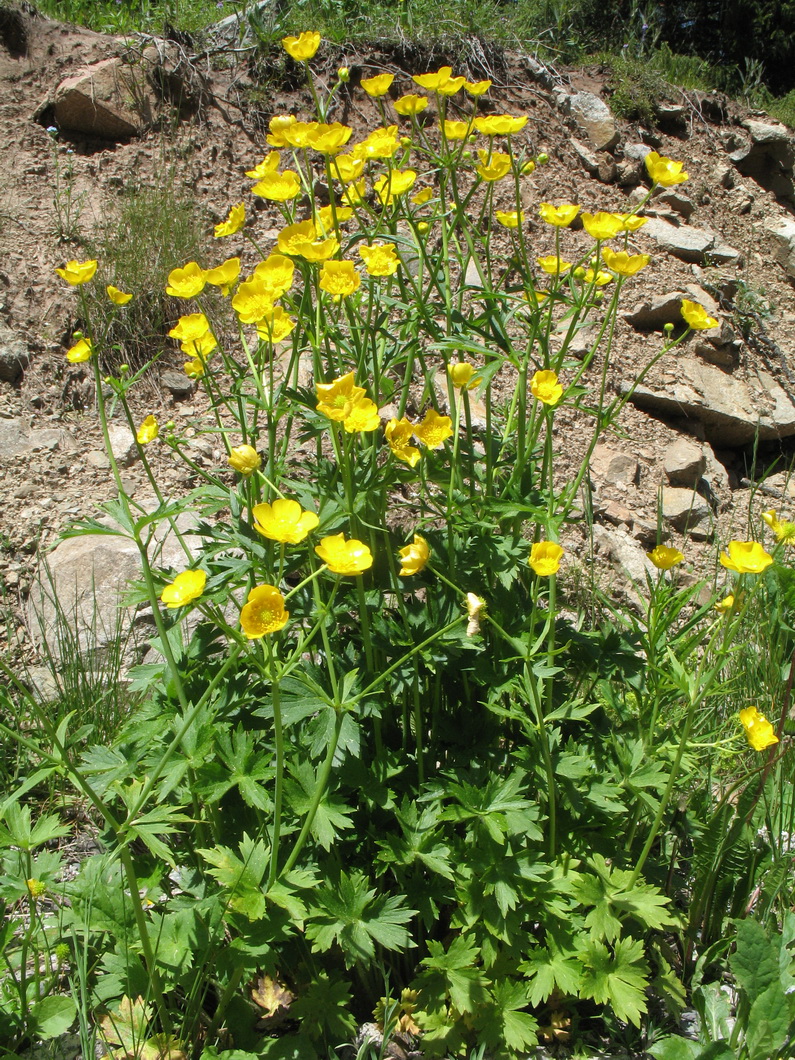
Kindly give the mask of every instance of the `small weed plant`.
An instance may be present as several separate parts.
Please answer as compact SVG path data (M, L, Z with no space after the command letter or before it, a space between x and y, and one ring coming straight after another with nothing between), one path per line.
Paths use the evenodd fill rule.
M771 552L758 540L727 542L720 593L704 603L701 583L676 577L684 554L664 544L654 548L639 611L606 604L604 625L587 626L566 586L584 581L576 556L585 538L589 457L628 399L609 386L617 315L625 287L650 259L634 246L641 213L583 213L571 203L539 202L536 232L524 212L538 164L521 145L526 116L486 112L487 81L471 83L444 67L398 89L381 73L351 85L347 70L324 92L311 73L320 34L303 33L283 46L305 70L317 113L272 118L268 154L251 167L252 193L281 217L273 238L246 200L233 205L214 235L238 254L172 269L165 288L185 309L169 334L207 398L206 430L227 455L221 466L199 467L174 424L134 420L130 398L145 369L105 374L108 321L129 311L132 293L115 286L99 261L69 261L59 273L74 289L84 327L65 356L93 373L103 430L113 409L133 426L155 507L130 497L107 444L119 497L72 534L113 533L136 543L143 567L137 597L157 623L150 659L130 674L137 707L113 740L74 739L71 714L55 719L16 683L13 737L31 764L2 805L3 895L8 905L0 1002L11 1047L79 1021L115 1057L309 1057L330 1055L367 1020L430 1056L523 1056L539 1041L642 1040L684 1006L697 968L702 982L720 975L717 951L702 951L760 896L769 922L790 898L779 826L792 818L786 736L792 583L783 555L795 527L766 512ZM66 880L54 845L68 830L56 804L41 809L36 792L55 775L97 824L99 848ZM737 682L732 664L750 613L779 621L777 685L763 696ZM163 494L149 455L163 446L194 475L195 490L179 500ZM667 330L633 386L690 331L716 325L701 306L684 301L682 328ZM181 569L161 569L158 541L187 512L196 519ZM364 138L328 116L340 94L377 117ZM560 476L560 416L575 417L581 457L575 470ZM649 154L649 190L686 181L682 163ZM98 291L110 309L95 327L90 303ZM592 345L573 356L573 339L587 326ZM385 1053L365 1040L358 1055Z

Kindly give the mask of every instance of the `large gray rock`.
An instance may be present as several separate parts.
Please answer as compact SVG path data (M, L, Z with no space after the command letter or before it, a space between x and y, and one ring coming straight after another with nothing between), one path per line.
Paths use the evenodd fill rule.
M53 104L55 121L60 128L111 141L126 140L136 135L152 122L154 100L142 68L126 63L116 56L89 66L61 82L55 90Z
M75 448L75 442L67 432L56 428L30 429L25 421L19 417L9 419L0 419L0 462L9 461L37 450L71 450Z
M715 445L729 447L749 444L757 436L762 441L795 436L795 403L773 377L762 371L751 372L746 380L739 379L695 357L676 358L676 381L659 386L647 385L636 388L630 399L636 406L675 419L686 419L702 425L705 438ZM626 393L631 387L626 383L621 389Z
M596 524L592 530L595 551L602 556L611 564L615 577L611 587L621 592L636 607L643 608L646 590L646 576L655 577L655 568L648 559L644 548L627 532L620 528L609 528Z
M788 216L770 220L763 225L763 235L768 237L768 245L772 251L774 258L784 269L790 278L795 278L795 219Z
M26 342L19 334L8 328L0 326L0 380L13 383L18 381L31 359L31 352Z
M741 174L754 180L761 186L775 194L777 198L790 204L795 203L795 185L793 181L793 167L795 163L795 146L789 130L782 125L750 120L745 123L751 138L750 145L733 153L730 158Z
M651 237L664 250L683 261L702 265L708 257L712 263L722 264L739 261L740 252L726 245L715 233L708 230L686 225L677 225L658 217L651 217L642 230L642 234Z
M711 535L711 527L712 513L709 504L693 490L669 486L662 488L662 515L664 520L677 530L703 540Z
M569 111L574 120L587 137L592 147L598 151L608 150L615 146L619 138L614 119L608 106L597 96L589 92L579 92L570 98Z
M696 488L706 469L706 457L701 447L683 438L679 438L668 446L664 454L664 471L671 486Z
M630 325L639 330L655 330L662 329L666 324L671 323L680 327L684 327L684 320L681 314L682 301L686 296L680 292L672 293L655 297L635 304L632 310L624 313L624 318Z
M639 464L637 458L627 453L616 450L604 444L598 444L594 449L589 464L589 468L594 478L608 485L633 485L637 483L639 474Z

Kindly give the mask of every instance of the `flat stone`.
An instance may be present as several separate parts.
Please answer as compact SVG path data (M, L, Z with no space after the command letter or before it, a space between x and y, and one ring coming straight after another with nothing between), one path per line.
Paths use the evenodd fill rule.
M615 574L615 579L613 587L624 593L627 599L636 607L644 607L643 598L634 587L639 586L645 593L646 575L653 576L656 570L647 557L644 549L624 528L609 528L595 523L592 529L595 550L609 561Z
M603 444L598 444L594 449L590 461L589 467L592 473L596 478L609 485L623 484L628 485L633 485L637 483L639 474L639 464L637 458L629 454L611 448Z
M695 209L695 205L689 197L674 187L665 189L654 198L655 205L662 204L668 207L675 212L687 219L691 216Z
M111 422L108 426L108 434L113 455L118 465L124 468L128 468L138 460L139 454L135 436L127 423L117 423Z
M60 128L112 141L127 140L139 133L152 122L154 101L142 69L113 57L84 68L60 83L54 92L53 103L55 121Z
M795 219L783 216L775 219L767 220L763 226L763 239L767 236L767 246L772 250L774 259L782 266L790 278L795 278Z
M682 533L691 533L695 530L709 532L712 514L709 504L698 494L694 490L669 486L663 486L662 491L662 516L673 528Z
M715 233L702 229L685 225L675 225L661 218L649 218L641 233L650 237L664 250L683 261L700 264L704 263L707 254L715 246L717 239Z
M742 380L694 357L684 356L676 359L676 382L660 386L645 385L636 388L630 399L635 406L667 417L701 425L706 439L714 445L729 447L747 445L757 436L762 441L795 436L795 404L772 376L761 371L750 374L748 379ZM622 384L621 389L626 394L630 389L630 384Z
M619 138L614 119L607 104L597 96L589 92L579 92L570 98L569 112L579 127L586 135L592 147L598 151L608 150L617 144Z
M679 326L684 326L684 321L681 313L682 301L685 295L680 292L673 292L668 294L652 298L636 304L631 311L624 313L624 318L630 325L639 330L659 330L669 323Z
M21 335L6 327L0 327L0 380L13 383L18 382L31 359L31 352L26 342Z
M795 185L793 181L793 167L795 163L795 143L785 126L751 120L745 123L751 138L750 145L733 152L729 158L743 176L748 177L786 203L792 204L795 200Z
M183 372L173 369L164 369L160 374L160 382L170 392L173 397L178 399L190 396L194 389L194 382Z
M694 444L681 437L669 445L664 454L664 471L671 486L687 486L693 489L697 486L706 468L706 457L701 447Z

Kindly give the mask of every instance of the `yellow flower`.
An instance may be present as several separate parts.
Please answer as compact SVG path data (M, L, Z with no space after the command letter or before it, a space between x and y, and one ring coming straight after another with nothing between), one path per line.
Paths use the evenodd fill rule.
M374 98L384 96L389 90L394 80L394 74L384 73L361 80L360 85L368 95Z
M650 260L650 256L646 254L635 254L631 255L624 251L616 252L605 246L601 253L603 263L611 270L619 275L627 277L634 275L647 266Z
M106 288L107 295L112 303L118 306L125 306L134 296L130 293L126 293L112 285L108 285Z
M148 444L159 436L159 426L154 416L150 415L146 417L138 428L136 437L139 444L144 445Z
M223 294L227 295L239 276L240 272L240 257L235 257L226 260L221 264L205 272L205 278L207 283L211 285L220 287Z
M267 584L253 587L250 591L246 603L241 609L240 620L242 631L248 639L257 639L277 632L285 626L289 618L289 612L284 609L285 600L278 588Z
M500 152L493 152L490 157L487 151L479 150L480 165L476 166L476 171L483 180L490 183L502 179L511 171L511 160L508 154Z
M261 459L256 449L248 444L242 444L232 448L228 458L228 464L236 471L245 476L249 475L260 468L261 464Z
M413 76L412 80L422 88L446 96L452 95L459 91L466 81L465 77L452 77L452 68L448 66L442 66L437 72Z
M388 421L385 427L385 435L393 455L397 459L406 463L413 468L421 460L421 453L419 449L409 444L414 430L413 426L408 419L404 417L400 420L394 418Z
M284 544L297 544L304 540L307 535L319 525L319 518L313 511L303 510L297 501L280 497L271 503L261 503L254 506L252 512L254 519L254 529L267 538Z
M621 215L624 223L624 230L628 232L635 232L648 222L648 218L639 216L636 214L629 213Z
M468 620L466 635L470 637L477 635L480 631L481 615L485 607L485 600L471 592L466 593L466 601Z
M325 262L321 270L319 284L320 288L330 294L336 299L353 294L359 287L361 283L361 278L352 261L345 260L341 261L329 261Z
M288 36L282 40L283 47L294 60L301 62L305 62L313 58L319 48L321 37L319 32L304 31L298 37Z
M727 614L733 610L735 603L735 598L733 594L729 594L722 601L717 601L714 605L714 609L721 614Z
M564 554L564 549L557 543L546 541L540 541L532 545L528 563L538 577L548 577L557 573L559 569L561 560Z
M403 577L420 573L426 566L430 557L430 549L428 543L421 535L414 534L413 543L404 547L399 550L401 565L399 575Z
M692 330L705 330L717 327L719 323L714 317L710 316L704 308L699 304L683 298L681 306L681 315Z
M391 158L400 149L400 142L397 125L386 127L380 127L374 130L365 140L354 146L351 153L354 159L362 159L362 160Z
M447 416L442 416L432 409L428 409L422 421L413 428L414 435L427 447L435 449L440 447L453 433L451 417Z
M675 161L660 155L656 151L652 151L647 154L645 161L647 171L652 181L664 187L670 187L684 182L688 179L688 175L682 168L684 163Z
M682 562L685 559L683 553L677 549L660 544L651 551L647 553L647 557L658 570L668 570Z
M363 202L365 193L365 180L358 180L350 183L344 188L341 198L343 202L352 207L355 207Z
M400 264L400 260L396 253L395 244L390 243L370 245L359 244L358 251L369 275L376 277L383 277L393 275L397 270Z
M83 262L79 262L75 260L71 260L62 268L56 268L55 272L71 286L78 286L90 281L95 274L99 263L95 260L90 260Z
M85 362L89 360L94 351L93 345L90 339L85 338L81 338L67 351L66 357L69 362L74 364Z
M315 220L317 229L324 234L333 233L335 230L334 220L335 214L330 205L327 205L316 211ZM353 215L353 210L348 207L337 206L336 209L336 221L338 226L350 219Z
M164 587L160 599L169 608L176 608L184 606L201 596L206 585L207 575L203 570L187 570L177 575L173 582Z
M558 376L554 371L546 370L535 371L531 381L531 393L537 400L548 406L554 406L559 402L563 394L563 387L558 381Z
M465 81L463 86L465 90L470 96L477 97L481 96L491 87L492 81L487 79L476 82Z
M362 158L355 158L351 155L337 155L332 160L332 167L333 175L337 177L342 183L347 184L358 179L361 175L365 164Z
M350 413L353 404L365 396L366 392L363 388L356 386L354 382L354 373L351 372L334 380L330 383L316 383L315 387L317 396L319 400L316 409L333 421L342 422Z
M579 212L580 208L578 205L563 203L556 206L548 202L540 203L539 209L539 213L542 219L546 222L557 227L568 227L573 221Z
M191 357L198 357L204 360L215 350L218 344L217 339L211 331L207 331L201 336L195 339L182 342L180 347L183 353Z
M280 163L280 153L275 150L268 153L262 161L252 170L246 171L245 175L257 181L268 175L277 171Z
M476 370L473 365L467 362L458 362L448 364L447 369L452 385L457 389L470 389L477 384L471 380Z
M449 120L444 120L442 126L445 138L450 141L457 141L466 139L472 129L471 123L463 121Z
M739 718L744 729L747 740L754 750L761 751L779 742L772 725L756 707L748 707L739 712Z
M168 277L166 289L166 293L174 297L185 299L193 298L204 289L206 282L204 270L194 261L188 263L183 267L172 270Z
M568 271L571 267L571 263L563 261L553 254L536 258L537 263L544 273L551 275L559 275Z
M257 331L260 338L275 345L283 341L295 328L296 322L280 305L270 308L256 323Z
M377 179L374 184L374 189L379 199L383 205L388 206L392 204L395 197L405 193L413 187L417 177L416 171L409 169L403 171L393 170Z
M773 558L762 547L757 541L731 541L728 546L728 553L722 552L720 556L720 562L725 568L741 574L757 574L762 572L773 563Z
M347 433L355 433L376 430L380 425L380 417L377 405L371 400L367 398L359 398L352 403L350 410L342 422Z
M311 219L288 226L279 233L277 240L278 247L282 254L289 254L293 256L300 256L300 251L294 248L307 244L311 244L318 237L315 226Z
M614 280L611 274L602 270L595 270L592 268L585 269L577 268L574 274L578 279L582 279L586 285L594 285L598 287L604 286Z
M229 236L240 230L245 224L246 219L245 206L242 202L231 208L226 221L217 224L214 229L214 238L221 238Z
M428 98L415 94L405 94L393 103L394 108L397 113L402 116L410 116L419 114L426 109L428 105Z
M201 359L195 358L183 364L183 370L187 376L192 379L197 379L202 377L205 373L205 366Z
M433 198L433 190L429 187L424 187L411 198L412 203L419 206L423 205Z
M505 211L497 210L495 213L496 220L505 227L510 229L514 229L524 222L524 211Z
M281 173L274 172L268 173L251 189L253 195L272 201L283 202L293 199L301 192L301 182L296 172L288 170Z
M286 131L293 125L297 123L297 118L293 115L279 115L273 117L269 123L270 134L266 138L268 144L276 148L280 148L289 146L288 142L285 138Z
M169 336L181 342L188 342L200 339L210 330L210 324L204 313L195 313L181 316L175 326L168 332Z
M367 545L356 539L345 540L344 535L340 534L324 537L315 549L316 553L332 573L343 575L357 575L372 566L373 558Z
M607 240L615 238L619 233L625 230L625 223L622 215L601 211L594 214L584 212L582 216L583 226L588 234L595 240Z
M486 136L509 135L515 134L525 127L528 120L527 116L516 117L509 115L490 115L474 119L474 126L477 131Z
M289 290L293 282L295 266L292 260L283 254L274 253L256 266L252 275L252 281L256 280L264 288L271 300L275 301Z
M353 131L351 127L338 122L329 124L317 123L307 137L307 145L314 150L322 154L335 155L340 152L350 139Z
M273 291L266 286L260 277L255 274L251 279L241 283L231 301L232 306L242 323L256 323L265 318L273 309Z
M776 511L772 509L762 513L762 520L771 528L778 542L784 542L791 545L795 542L795 523L786 521L779 520Z

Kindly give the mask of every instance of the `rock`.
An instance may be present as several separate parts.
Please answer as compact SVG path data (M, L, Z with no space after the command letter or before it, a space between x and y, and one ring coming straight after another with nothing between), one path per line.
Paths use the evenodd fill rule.
M703 265L708 255L710 260L718 260L722 263L728 260L738 261L740 253L722 243L712 231L684 225L675 225L661 218L649 218L641 233L649 236L657 242L661 249L684 261Z
M87 453L85 457L85 461L88 465L97 469L106 469L110 467L110 462L106 453L102 450L92 450Z
M656 110L657 121L661 129L668 132L680 133L686 130L687 122L686 120L687 114L685 107L681 105L662 101L658 104Z
M668 486L662 487L662 518L679 532L687 533L704 541L711 533L712 512L708 503L693 490Z
M634 517L632 512L625 506L616 501L610 501L599 513L608 522L616 526L623 525L631 529L634 522Z
M579 92L570 98L569 112L581 130L585 133L593 148L599 151L608 150L616 145L619 137L613 117L608 106L599 97L589 92Z
M54 118L59 128L111 141L128 140L152 123L154 101L141 68L127 63L116 56L87 67L61 82L56 89L53 100Z
M616 577L613 587L620 591L637 607L643 607L643 597L637 592L635 585L645 589L647 575L654 576L655 569L646 556L644 549L622 528L613 529L595 524L592 530L595 551L606 558L614 569Z
M763 225L763 236L768 236L775 260L782 266L789 277L795 279L795 219L788 216L767 220Z
M468 287L481 288L483 287L480 271L476 261L470 258L467 263L464 280L464 285Z
M589 466L593 475L607 485L614 485L618 484L633 485L637 483L639 476L639 464L636 458L628 454L613 449L603 444L598 444L594 449L591 457Z
M183 373L175 369L164 369L160 374L160 382L171 394L176 399L183 399L189 397L194 389L194 382Z
M31 353L27 344L21 336L9 328L0 327L0 380L13 383L18 381L31 359Z
M677 326L683 326L684 322L681 312L682 300L685 296L680 292L674 292L669 294L655 297L650 301L638 302L631 311L624 313L624 319L632 326L638 330L658 330L663 328L665 324L671 323Z
M663 204L682 216L687 219L691 216L695 208L694 204L690 198L674 187L662 190L653 200L655 205Z
M598 179L603 183L613 183L617 177L617 169L615 161L608 153L604 152L595 153L586 145L572 136L570 143L587 172Z
M664 454L664 470L670 486L687 486L695 490L706 468L706 457L701 447L693 444L682 437L669 445Z
M791 135L785 126L752 120L748 120L745 124L751 139L750 145L731 154L730 159L742 175L748 177L786 203L795 204L795 185L793 181L793 167L795 163L795 149Z
M47 449L53 451L60 448L68 450L74 448L74 440L65 432L56 428L46 428L29 430L24 421L18 417L9 419L0 419L0 461L13 459L36 450Z
M750 374L745 381L728 374L694 357L684 356L676 359L676 382L659 387L644 385L635 389L630 400L637 406L676 419L684 418L686 426L702 424L705 438L715 445L730 447L750 444L756 436L763 441L795 436L795 406L789 396L769 374L759 371ZM630 389L630 384L622 384L621 391L626 394Z
M742 344L736 337L735 330L725 321L717 328L702 331L697 333L694 348L696 354L709 363L731 368L736 367L739 363Z
M119 466L125 468L131 467L139 457L139 452L134 434L127 423L117 423L111 422L108 426L108 434L114 458Z

